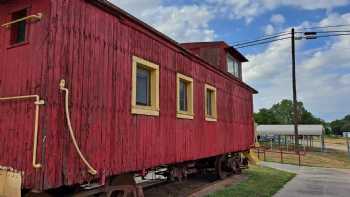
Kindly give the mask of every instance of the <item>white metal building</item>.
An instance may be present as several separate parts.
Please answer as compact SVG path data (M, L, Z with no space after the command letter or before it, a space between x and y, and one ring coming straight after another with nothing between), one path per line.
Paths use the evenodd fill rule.
M260 137L269 136L277 137L280 141L282 136L284 139L291 138L293 138L295 134L294 131L294 125L258 125L256 128L256 135ZM325 130L323 126L324 125L298 125L298 133L300 138L302 138L302 143L306 143L308 147L310 142L310 146L314 146L312 145L313 143L314 137L318 137L320 138L321 146L322 151L324 148L324 136Z
M285 136L294 135L294 125L258 125L257 128L257 135L281 135ZM304 136L322 136L324 132L324 128L323 125L298 125L298 130L299 135Z

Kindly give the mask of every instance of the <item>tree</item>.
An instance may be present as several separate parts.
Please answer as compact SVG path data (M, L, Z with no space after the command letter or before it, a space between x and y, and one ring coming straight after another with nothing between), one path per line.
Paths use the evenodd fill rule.
M293 105L292 101L288 100L282 100L281 102L272 106L271 109L270 109L275 116L275 117L278 121L279 124L292 124L293 122L294 113L293 112Z
M334 120L336 121L332 121L330 124L331 128L332 128L332 132L337 135L342 135L342 131L343 121L341 120Z
M300 120L300 124L322 124L325 122L319 118L317 118L310 112L306 110L302 112Z
M293 124L294 122L294 115L293 102L290 100L282 100L282 101L274 105L269 109L264 108L254 115L255 119L255 121L259 124ZM324 121L320 119L315 117L312 113L306 110L302 102L298 102L298 116L299 114L298 122L301 124L325 124L325 122Z
M345 122L346 123L342 125L344 126L341 127L342 132L350 132L350 122Z
M278 122L275 117L276 116L272 113L273 112L267 109L263 108L259 110L259 112L254 114L254 116L256 123L261 124L278 124Z
M343 119L332 121L330 124L332 130L334 134L338 135L342 135L343 132L350 132L350 114L348 115L346 115Z
M350 113L348 116L347 114L344 118L345 121L350 121Z

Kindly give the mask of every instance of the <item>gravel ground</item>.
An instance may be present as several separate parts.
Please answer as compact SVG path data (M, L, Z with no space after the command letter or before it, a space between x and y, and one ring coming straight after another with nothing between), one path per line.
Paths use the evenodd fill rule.
M166 183L153 187L144 189L144 193L145 197L183 197L187 196L196 197L200 197L208 195L210 193L220 190L237 183L247 178L243 175L235 175L228 178L220 181L216 181L214 177L210 176L202 176L196 175L198 176L193 176L188 178L188 179L181 182L176 182Z

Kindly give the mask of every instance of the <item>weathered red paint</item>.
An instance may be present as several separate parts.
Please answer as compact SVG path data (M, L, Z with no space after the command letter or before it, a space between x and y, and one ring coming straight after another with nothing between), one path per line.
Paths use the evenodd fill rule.
M225 71L227 70L227 53L229 54L236 59L241 62L247 62L248 60L239 52L232 47L226 44L226 43L222 41L219 41L215 42L208 42L186 43L182 43L181 45L202 58L209 63L219 68L220 70Z
M33 101L0 103L0 166L8 166L24 171L24 188L46 189L81 183L93 178L87 172L85 167L79 159L70 140L64 116L64 97L58 86L60 80L65 79L71 92L71 109L73 126L80 146L87 158L99 172L98 176L107 176L154 167L159 165L199 159L226 153L247 150L253 142L252 99L253 89L226 73L210 65L159 33L117 9L113 9L102 4L102 8L82 0L16 0L0 5L0 24L9 20L9 12L29 5L32 13L42 12L44 16L42 21L30 25L30 34L26 45L8 48L9 30L0 28L0 97L7 96L37 94L44 98L46 104L41 108L38 155L38 161L43 162L43 168L34 170L31 165L34 108ZM154 117L131 114L131 67L133 54L160 65L160 117ZM176 71L194 78L194 108L195 118L191 120L176 119ZM206 122L204 116L204 83L217 87L218 111L218 122Z

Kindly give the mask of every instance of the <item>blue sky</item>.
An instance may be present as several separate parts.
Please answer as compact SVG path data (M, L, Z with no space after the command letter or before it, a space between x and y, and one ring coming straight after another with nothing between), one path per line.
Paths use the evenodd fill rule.
M303 32L307 27L346 24L350 24L350 0L225 0L121 0L110 0L115 4L156 28L179 42L223 40L230 44L244 40L250 40L265 35L269 35L290 30L292 26ZM332 120L341 118L350 112L350 54L350 36L297 41L297 63L298 97L313 114L325 120ZM255 111L263 107L270 107L284 98L291 98L291 74L290 39L258 47L245 48L240 50L250 61L244 65L243 80L260 91L254 98ZM350 30L350 26L337 28L331 28L326 30Z

